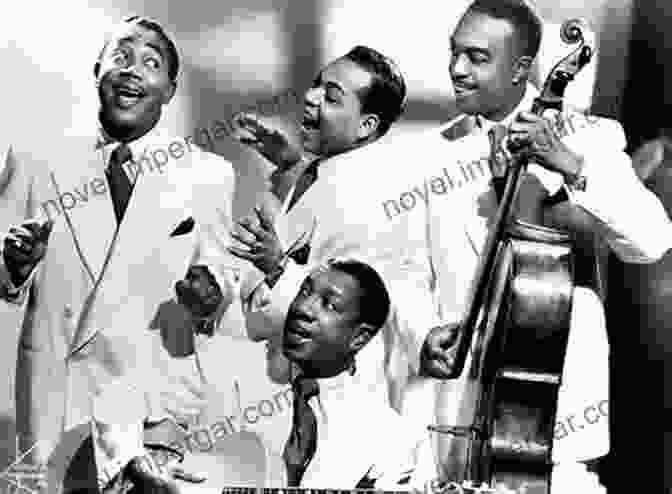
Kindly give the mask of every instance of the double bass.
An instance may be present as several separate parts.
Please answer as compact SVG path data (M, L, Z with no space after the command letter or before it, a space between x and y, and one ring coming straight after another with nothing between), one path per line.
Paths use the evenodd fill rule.
M467 302L464 316L454 341L446 351L453 364L451 379L458 378L466 382L462 426L435 425L430 427L435 433L453 438L450 470L457 481L490 485L501 485L514 490L526 486L526 492L549 493L551 483L553 436L559 390L568 338L574 286L574 252L570 232L520 220L516 210L517 198L528 164L525 159L514 155L508 159L504 188L497 213L491 225ZM564 92L568 84L593 56L593 37L585 22L573 18L561 26L561 39L568 44L579 44L574 50L554 66L531 110L540 117L547 109L562 113Z

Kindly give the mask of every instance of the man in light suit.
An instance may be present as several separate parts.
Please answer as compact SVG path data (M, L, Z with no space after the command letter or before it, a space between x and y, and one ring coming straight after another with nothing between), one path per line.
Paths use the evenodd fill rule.
M19 348L17 375L17 421L23 451L32 448L34 462L46 463L49 458L50 487L58 492L70 456L88 434L92 397L120 378L131 376L140 388L151 388L155 381L150 355L156 339L164 336L171 321L166 312L181 315L181 322L193 319L173 299L173 287L192 263L218 280L218 292L212 294L223 311L236 280L223 263L206 266L200 263L210 251L227 244L234 184L233 169L228 162L195 146L192 141L163 135L156 129L164 106L170 102L176 89L179 61L175 45L157 22L135 16L124 21L108 39L93 69L100 102L97 136L64 139L64 150L53 150L53 167L15 175L10 196L25 206L25 218L33 220L11 228L3 244L0 271L0 290L4 299L14 304L27 304Z
M624 261L638 263L654 262L672 245L672 227L659 201L640 184L624 151L625 138L618 122L568 112L561 116L571 133L562 140L552 121L529 112L537 92L527 81L531 64L537 53L541 36L541 20L522 0L478 0L469 7L452 35L450 70L459 109L465 114L446 126L428 133L421 145L428 153L453 156L455 163L429 172L461 180L450 198L432 195L428 210L428 230L445 324L431 330L422 349L423 372L443 380L450 376L453 363L447 351L457 331L489 225L497 206L498 161L490 159L492 136L504 135L503 152L525 155L532 163L521 191L521 201L534 200L517 206L522 214L530 212L529 204L564 190L565 201L552 207L546 205L540 212L552 226L568 227L576 239L578 252L588 250L596 238L603 241ZM578 286L574 291L570 334L559 401L553 453L554 469L552 492L601 492L601 488L580 462L604 455L608 450L607 420L595 421L586 412L592 404L608 398L607 366L608 352L603 309L586 269L579 263ZM446 425L471 425L459 422L471 407L466 398L468 366L460 377L440 386L436 419ZM444 454L445 468L450 472L451 453ZM464 173L465 166L471 170L480 173Z

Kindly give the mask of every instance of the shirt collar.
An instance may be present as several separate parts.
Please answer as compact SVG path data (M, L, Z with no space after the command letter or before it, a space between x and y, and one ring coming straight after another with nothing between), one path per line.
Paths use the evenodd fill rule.
M111 153L120 143L109 136L104 130L99 121L98 123L96 137L94 148L97 151L101 151L100 172L105 171L109 163L109 158ZM151 146L154 143L160 138L161 132L155 127L142 136L128 143L127 144L131 151L133 160L138 161Z

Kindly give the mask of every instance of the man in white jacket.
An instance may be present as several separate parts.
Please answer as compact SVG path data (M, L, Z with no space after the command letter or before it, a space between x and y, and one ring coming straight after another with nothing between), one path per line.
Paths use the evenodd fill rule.
M26 168L20 162L4 197L25 208L21 215L29 222L12 227L3 242L0 269L0 295L9 303L26 306L18 356L17 383L17 423L22 452L31 449L33 462L49 463L51 490L60 492L69 457L88 433L92 397L123 376L150 390L156 382L152 362L146 359L172 319L163 315L173 305L185 327L191 329L190 316L172 299L174 282L182 278L190 263L199 264L198 257L217 245L228 244L234 183L233 167L226 160L197 148L190 140L162 135L157 128L164 106L172 100L176 87L180 61L174 43L157 22L135 16L124 21L108 39L93 70L100 100L100 110L90 136L64 138L63 149L53 149L51 166L43 170ZM236 276L220 264L208 266L211 275L217 277L222 296L218 301L224 311Z

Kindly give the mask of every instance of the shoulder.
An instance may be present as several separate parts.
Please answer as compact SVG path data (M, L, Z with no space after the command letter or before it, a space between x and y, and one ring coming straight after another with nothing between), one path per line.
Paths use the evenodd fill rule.
M599 116L591 113L574 108L568 107L563 110L563 127L562 131L570 141L579 143L584 140L586 145L591 145L609 143L610 148L616 147L621 150L625 149L627 143L625 133L623 127L619 121L608 117Z
M180 171L180 176L189 176L188 183L204 183L225 185L232 185L235 179L234 167L231 162L220 156L204 149L189 138L180 137L164 138L158 145L154 144L154 154L159 150L164 152L160 159L172 161L176 169Z

